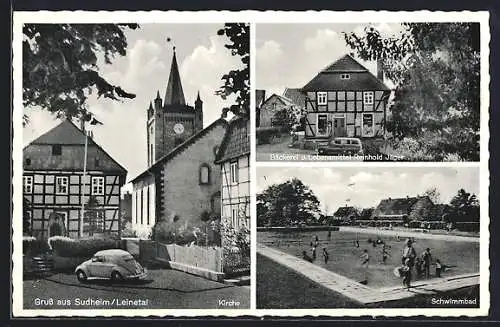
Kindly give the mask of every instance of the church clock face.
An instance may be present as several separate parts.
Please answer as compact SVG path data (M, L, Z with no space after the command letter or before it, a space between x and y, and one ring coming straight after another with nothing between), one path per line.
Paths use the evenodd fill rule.
M176 124L175 124L173 129L176 134L182 134L184 132L184 128L183 124L179 123L178 123Z

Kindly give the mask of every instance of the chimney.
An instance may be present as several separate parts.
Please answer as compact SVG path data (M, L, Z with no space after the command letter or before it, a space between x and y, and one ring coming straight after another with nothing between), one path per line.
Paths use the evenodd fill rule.
M384 64L382 59L380 58L378 59L377 60L377 78L383 82L384 82Z

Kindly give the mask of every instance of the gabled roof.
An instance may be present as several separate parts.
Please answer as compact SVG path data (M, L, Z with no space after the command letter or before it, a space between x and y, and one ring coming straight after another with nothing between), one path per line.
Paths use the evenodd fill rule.
M348 54L347 54L342 57L336 61L325 68L322 72L358 72L367 72L368 70L367 68L362 65Z
M259 108L263 103L265 99L265 90L263 90L259 89L255 91L256 101L256 107Z
M185 100L181 80L177 63L175 49L173 55L170 73L166 90L164 101L164 106L166 107L170 105L185 105Z
M280 95L274 94L273 94L263 102L261 107L263 106L273 98L277 98L283 105L288 106L295 106L295 103L294 103L289 99Z
M24 147L23 152L23 158L30 158L31 164L27 167L24 159L24 170L71 170L76 171L83 170L83 165L85 138L85 134L74 124L69 119L65 119L59 124ZM87 166L87 170L116 171L126 175L127 170L122 166L89 136L88 140L87 159L88 157ZM72 146L70 155L63 150L61 156L53 156L49 159L44 151L40 151L38 145L45 146L57 145ZM89 159L94 158L99 159L99 165L93 160Z
M250 153L250 139L249 135L250 131L249 124L249 120L245 118L241 117L237 117L231 121L225 135L220 148L217 154L216 163L221 163Z
M182 152L199 139L204 136L213 129L218 126L222 126L227 129L228 124L226 120L220 118L215 121L210 125L192 136L176 147L171 151L159 159L150 167L135 177L129 182L134 182L144 176L149 175L149 172L153 171L157 168L162 164L170 160Z
M53 128L30 143L30 144L45 145L54 145L58 144L65 145L85 145L85 134L69 120L65 118L61 123L57 125ZM93 140L89 138L88 141L88 145L94 144Z
M334 214L334 216L339 217L345 217L353 214L357 215L358 214L356 209L354 207L350 206L345 206L343 207L339 207L337 211Z
M335 91L340 90L357 91L355 90L364 91L376 90L385 91L391 91L388 87L368 70L351 57L346 55L327 67L319 73L301 89L303 92L312 91ZM342 73L349 73L349 79L341 79Z
M303 93L300 88L286 88L282 96L288 99L297 106L299 107L303 107L305 106L305 102L306 94Z
M379 204L375 210L374 215L406 215L410 213L413 207L418 200L422 198L418 197L407 197L405 198L395 198L383 199Z

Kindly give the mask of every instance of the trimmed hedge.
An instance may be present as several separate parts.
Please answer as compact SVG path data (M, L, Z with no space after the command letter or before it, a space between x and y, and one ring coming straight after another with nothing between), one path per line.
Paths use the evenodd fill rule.
M280 126L276 126L272 127L261 127L256 129L256 134L257 144L270 144L272 139L275 138L279 138L286 128L284 128Z
M23 239L23 254L33 256L45 253L50 251L50 249L49 245L46 240L40 240L30 236L24 236Z
M56 255L63 257L90 257L96 253L97 251L109 249L122 248L122 243L119 239L103 238L96 238L96 237L80 239L74 239L67 237L55 236L48 239L48 243Z

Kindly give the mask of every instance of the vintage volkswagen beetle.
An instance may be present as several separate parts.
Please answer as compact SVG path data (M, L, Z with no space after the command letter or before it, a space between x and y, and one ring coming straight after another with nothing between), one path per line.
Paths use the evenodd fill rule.
M114 281L119 281L133 279L143 279L147 277L147 272L134 258L129 252L119 249L109 249L96 252L92 258L80 264L75 270L76 277L80 282L84 282L90 279L110 279Z

